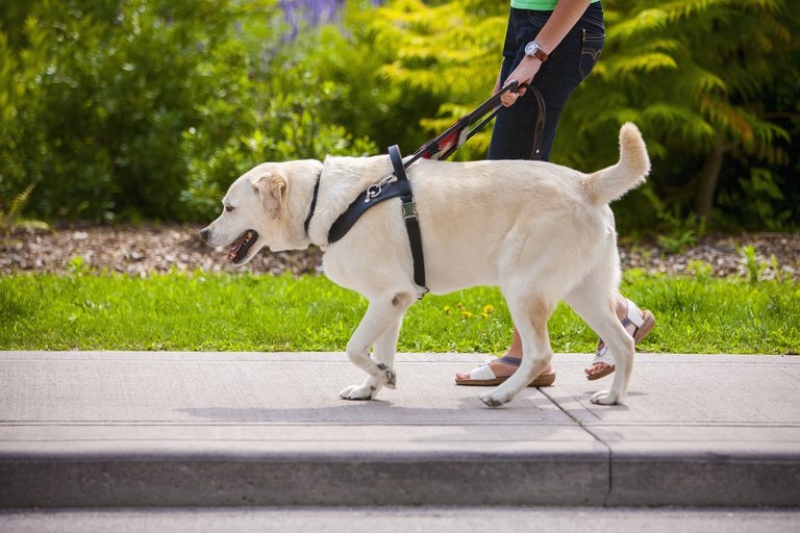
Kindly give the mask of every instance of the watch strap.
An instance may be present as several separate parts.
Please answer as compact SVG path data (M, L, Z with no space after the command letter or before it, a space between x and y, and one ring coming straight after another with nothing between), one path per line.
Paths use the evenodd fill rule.
M526 49L532 45L533 45L533 52L529 54L538 59L543 63L547 61L548 55L534 40L526 46ZM527 49L526 52L527 54Z

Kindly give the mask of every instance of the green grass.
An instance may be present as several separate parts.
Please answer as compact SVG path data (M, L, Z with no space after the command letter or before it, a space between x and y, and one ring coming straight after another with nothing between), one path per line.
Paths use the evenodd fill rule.
M365 309L367 302L355 293L339 288L324 277L308 276L297 279L246 274L234 275L185 274L177 273L140 278L117 275L91 275L79 270L69 276L19 275L0 277L0 350L342 351ZM800 285L789 281L768 281L720 280L704 276L686 277L649 276L630 270L623 281L624 294L656 313L658 324L652 335L640 346L642 350L665 353L730 353L797 354L800 350ZM499 291L489 288L476 288L441 297L428 295L407 313L401 335L399 351L501 353L508 345L512 325ZM561 304L550 321L551 342L556 352L591 352L597 338L569 308Z

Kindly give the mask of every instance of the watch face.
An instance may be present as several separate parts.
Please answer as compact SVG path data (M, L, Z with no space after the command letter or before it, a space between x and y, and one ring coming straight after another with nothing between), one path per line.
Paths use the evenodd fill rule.
M539 48L539 47L536 42L531 42L526 45L525 49L525 53L528 55L534 55Z

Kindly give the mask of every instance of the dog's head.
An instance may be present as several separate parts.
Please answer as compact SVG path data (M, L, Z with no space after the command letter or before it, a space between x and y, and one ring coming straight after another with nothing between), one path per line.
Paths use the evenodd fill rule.
M265 163L254 168L237 179L230 187L222 201L223 209L221 215L201 232L201 236L213 247L229 247L227 259L235 264L245 264L262 248L266 246L275 251L306 248L310 243L303 224L309 205L314 182L320 174L323 165L318 161L307 160L281 163Z

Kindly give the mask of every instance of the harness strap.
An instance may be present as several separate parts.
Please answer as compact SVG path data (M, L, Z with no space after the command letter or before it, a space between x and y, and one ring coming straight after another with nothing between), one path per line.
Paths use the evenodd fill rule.
M401 191L402 211L409 239L414 267L414 280L416 284L427 292L424 261L421 234L415 203L400 152L396 144L389 148L389 153L397 178L398 187Z
M397 182L391 182L381 186L375 184L359 195L356 199L340 217L334 222L329 231L328 238L328 243L332 244L344 237L361 216L369 209L382 202L390 199L400 197L404 194L404 190L401 190Z

